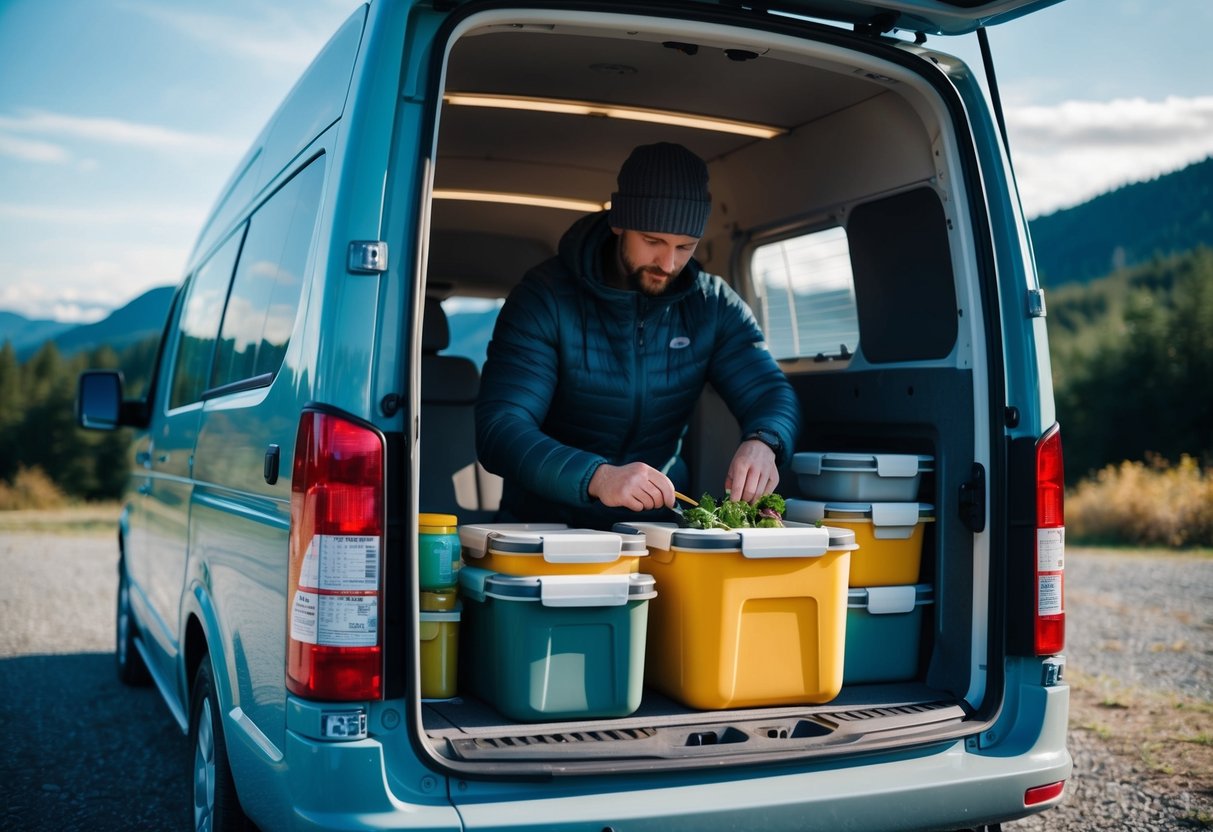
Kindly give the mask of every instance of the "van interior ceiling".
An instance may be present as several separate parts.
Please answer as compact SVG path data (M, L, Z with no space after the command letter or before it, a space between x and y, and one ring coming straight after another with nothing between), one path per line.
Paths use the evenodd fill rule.
M608 203L619 166L634 146L661 141L683 143L709 163L712 215L696 256L708 270L725 276L753 304L739 250L750 242L845 224L853 208L910 193L896 204L944 223L941 206L961 200L964 185L946 172L956 157L942 102L923 79L888 59L889 47L875 47L869 65L857 65L856 51L832 50L827 33L816 46L775 38L760 50L748 49L750 34L706 23L610 15L522 18L487 12L464 23L449 45L436 135L425 293L430 298L503 298L528 268L555 253L561 236L575 219ZM962 561L953 578L965 597L940 593L935 625L927 629L922 671L913 682L846 688L833 704L750 712L696 712L651 693L631 718L610 721L609 727L637 731L630 751L642 756L680 758L679 742L652 731L656 725L714 727L725 738L731 720L790 718L788 732L807 738L798 753L811 753L815 735L825 751L864 733L875 748L909 732L963 733L962 722L980 706L981 681L973 678L971 652L984 635L974 632L971 540L953 523L940 523L934 534L935 558ZM423 708L425 727L439 753L451 759L482 762L509 756L517 766L528 754L498 752L490 740L523 731L471 696ZM973 446L973 412L945 415L957 395L973 397L968 381L922 384L916 412L893 418L905 432L908 451L940 454L937 437L949 430L969 447L936 474L939 495L958 486L956 468ZM946 238L930 247L931 270L944 285L935 295L952 329L919 360L946 357L956 339L951 254ZM685 450L696 482L713 491L709 476L723 470L720 432L692 423ZM817 441L859 445L890 425L863 427L846 412L824 412L806 427ZM612 744L568 744L561 750L568 761L628 753ZM808 359L781 362L791 374L823 369ZM801 384L796 388L802 399L830 392ZM896 252L887 252L878 267L897 269ZM425 439L424 401L421 458L436 451ZM935 642L943 627L952 635L946 649ZM869 235L879 245L879 224L872 220ZM854 719L856 731L839 726Z

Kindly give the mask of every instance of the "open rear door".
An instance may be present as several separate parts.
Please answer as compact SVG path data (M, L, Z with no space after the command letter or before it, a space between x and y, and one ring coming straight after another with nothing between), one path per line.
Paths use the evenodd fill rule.
M960 35L1016 18L1056 3L1061 0L868 0L782 0L770 5L781 10L868 27L878 31L897 29L940 35Z

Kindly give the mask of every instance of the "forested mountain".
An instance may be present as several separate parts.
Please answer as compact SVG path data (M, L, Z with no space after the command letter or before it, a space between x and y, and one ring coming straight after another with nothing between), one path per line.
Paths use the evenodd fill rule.
M1040 280L1046 288L1074 282L1087 282L1118 270L1194 249L1200 245L1213 247L1213 156L1176 172L1148 181L1125 186L1072 208L1056 212L1030 221L1030 228Z

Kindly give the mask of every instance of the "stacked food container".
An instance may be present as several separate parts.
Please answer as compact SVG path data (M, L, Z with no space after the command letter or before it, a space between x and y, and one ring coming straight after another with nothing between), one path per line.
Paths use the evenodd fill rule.
M457 692L457 671L461 605L457 595L458 579L461 563L461 548L456 516L447 514L421 513L419 517L418 553L420 593L420 686L422 699L442 699L454 697Z
M639 571L647 553L644 535L575 529L553 524L466 525L459 530L465 564L459 576L465 619L465 644L460 670L461 683L507 716L522 721L627 716L639 707L642 695L649 601L656 596L653 577Z
M852 529L859 548L850 561L843 684L902 681L917 675L924 606L933 603L933 587L922 579L925 528L934 521L934 505L919 501L924 473L933 471L933 456L883 453L802 452L794 455L792 465L802 491L809 499L788 499L786 518L792 521Z
M686 529L668 523L636 523L615 527L643 531L650 550L648 569L656 579L661 594L652 604L646 675L647 684L687 706L710 709L824 702L836 697L842 685L843 637L846 620L847 576L855 536L850 530L811 527L718 530Z

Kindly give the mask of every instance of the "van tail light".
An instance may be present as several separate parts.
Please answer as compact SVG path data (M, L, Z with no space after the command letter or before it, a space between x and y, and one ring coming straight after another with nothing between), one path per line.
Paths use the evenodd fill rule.
M1055 424L1036 442L1036 543L1034 647L1037 656L1048 656L1063 651L1065 638L1064 585L1064 486L1062 445L1059 426Z
M382 635L379 627L384 539L384 441L380 433L367 425L324 412L306 411L300 418L293 467L289 547L286 685L293 694L310 699L339 700L379 699L382 695Z

